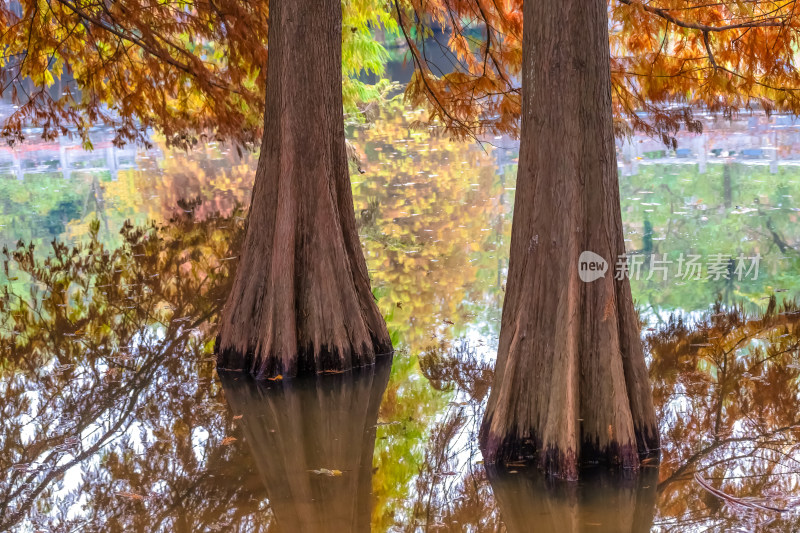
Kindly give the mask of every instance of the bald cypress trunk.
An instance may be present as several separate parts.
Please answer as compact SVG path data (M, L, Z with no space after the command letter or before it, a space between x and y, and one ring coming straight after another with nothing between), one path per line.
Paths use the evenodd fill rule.
M627 279L615 280L614 267L624 248L613 131L606 3L602 0L545 0L524 3L523 77L523 117L509 269L495 377L480 435L485 460L500 464L521 459L535 460L544 471L566 478L576 478L581 461L599 461L636 468L641 453L649 453L658 447L657 427L636 316ZM605 276L591 282L580 281L578 266L580 254L588 249L609 262Z
M341 6L339 0L271 0L270 5L269 49L264 134L253 192L246 236L231 294L224 309L217 346L219 368L244 369L259 377L287 376L373 364L376 354L392 351L387 329L374 301L356 227L345 145L341 84Z

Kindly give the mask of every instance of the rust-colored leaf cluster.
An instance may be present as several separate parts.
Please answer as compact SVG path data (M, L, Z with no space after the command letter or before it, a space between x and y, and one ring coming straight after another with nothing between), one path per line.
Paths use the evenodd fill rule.
M612 0L608 3L612 80L616 130L621 136L636 130L660 137L668 144L680 126L696 132L702 127L690 111L700 109L729 116L742 111L800 112L800 81L796 54L800 25L800 14L795 1L746 0L713 2L702 0ZM520 70L522 66L522 0L394 0L403 35L407 38L416 72L405 93L412 102L427 105L447 129L457 136L516 132L520 113ZM439 72L428 59L435 53L447 57L453 68L445 73ZM565 20L563 31L582 31Z
M267 2L221 2L217 0L193 0L177 2L159 2L148 0L127 0L116 2L99 2L92 0L24 0L0 5L0 96L9 94L18 107L6 120L0 133L8 142L23 140L23 128L31 124L43 127L43 138L52 139L60 134L77 133L89 145L87 129L101 122L115 128L114 143L137 142L147 144L147 128L160 128L171 144L186 145L194 141L193 133L205 133L250 145L258 138L267 52Z
M168 144L185 148L207 139L228 140L248 148L256 146L261 136L267 63L268 1L198 0L123 0L111 2L92 0L23 0L0 3L0 98L10 99L16 108L3 119L0 136L11 144L24 140L25 127L42 127L41 137L50 141L61 135L76 134L90 147L89 128L102 124L113 127L116 145L132 142L148 145L150 129L162 131ZM385 80L372 85L358 79L363 71L381 76L387 51L372 35L379 26L394 32L393 21L381 0L344 0L343 5L343 91L348 111L387 89Z

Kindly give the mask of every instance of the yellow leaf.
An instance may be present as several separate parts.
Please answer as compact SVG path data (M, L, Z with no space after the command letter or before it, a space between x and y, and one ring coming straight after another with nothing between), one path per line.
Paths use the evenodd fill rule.
M316 470L309 470L309 472L319 475L325 475L331 477L335 477L342 476L343 472L339 470L335 469L330 469L323 468Z

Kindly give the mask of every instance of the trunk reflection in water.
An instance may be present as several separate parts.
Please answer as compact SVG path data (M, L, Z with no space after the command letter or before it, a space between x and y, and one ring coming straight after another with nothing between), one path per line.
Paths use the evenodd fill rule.
M257 382L242 372L221 372L220 376L227 401L236 416L240 416L245 438L266 489L271 508L281 532L370 532L372 505L372 468L379 406L388 383L392 356L379 357L375 365L337 374L313 376L305 378Z
M509 533L520 533L532 531L536 533L636 533L650 531L656 511L658 468L644 466L638 474L629 471L611 472L600 468L586 472L578 483L567 483L547 478L538 471L532 470L516 473L496 471L487 467L487 473L501 517Z

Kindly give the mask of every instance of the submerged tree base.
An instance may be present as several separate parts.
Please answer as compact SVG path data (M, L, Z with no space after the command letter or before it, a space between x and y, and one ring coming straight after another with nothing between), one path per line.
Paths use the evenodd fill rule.
M551 445L542 451L541 439L532 436L520 437L513 435L500 436L491 432L486 419L481 429L481 449L485 462L497 469L516 468L523 466L533 466L550 476L571 480L578 479L578 472L583 466L602 465L632 469L638 468L642 463L657 464L659 459L658 441L646 435L640 435L636 440L647 443L646 449L639 449L633 445L612 442L603 447L590 440L583 441L578 455L574 449L561 450Z
M341 371L374 364L379 357L393 354L392 344L374 337L372 346L364 345L359 349L331 347L326 345L316 348L312 346L299 350L294 356L286 358L267 353L250 350L242 352L232 347L220 350L220 337L218 336L215 343L215 352L217 356L217 367L222 370L235 371L247 371L257 379L267 379L279 376L298 376Z

